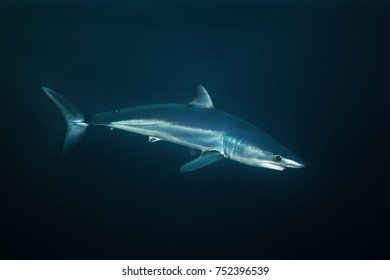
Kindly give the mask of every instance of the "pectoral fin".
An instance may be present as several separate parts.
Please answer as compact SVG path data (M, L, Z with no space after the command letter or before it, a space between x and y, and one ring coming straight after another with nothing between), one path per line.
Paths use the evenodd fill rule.
M224 157L220 152L214 151L205 151L201 153L199 157L192 161L182 166L180 169L181 172L187 172L195 170L204 167L224 158Z

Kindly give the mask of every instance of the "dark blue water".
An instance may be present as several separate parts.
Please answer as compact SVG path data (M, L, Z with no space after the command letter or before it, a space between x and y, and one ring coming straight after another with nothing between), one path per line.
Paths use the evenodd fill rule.
M390 44L388 31L390 11L389 1L281 1L73 1L7 1L0 2L0 20L1 158L1 258L6 259L350 259L389 259L389 160L389 118ZM92 126L77 147L66 158L59 157L65 127L60 115L39 88L46 86L61 93L90 113L137 105L168 102L184 103L191 99L193 85L200 81L208 90L216 107L240 117L260 127L297 154L308 165L305 169L280 172L246 166L226 160L195 172L184 174L177 169L194 157L187 148L161 142L150 144L144 136Z

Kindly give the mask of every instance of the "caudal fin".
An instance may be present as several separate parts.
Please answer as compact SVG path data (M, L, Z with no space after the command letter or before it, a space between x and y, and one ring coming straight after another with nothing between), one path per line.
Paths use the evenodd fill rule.
M87 122L86 117L81 110L68 100L59 94L46 87L42 87L42 90L58 109L61 113L67 125L67 130L62 150L63 155L67 154L78 142L84 134L88 126Z

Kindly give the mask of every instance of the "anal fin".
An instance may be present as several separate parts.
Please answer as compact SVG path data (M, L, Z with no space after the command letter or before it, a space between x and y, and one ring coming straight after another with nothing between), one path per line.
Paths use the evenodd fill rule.
M224 158L223 154L219 152L215 151L203 151L200 155L199 157L188 163L182 166L180 169L181 172L189 172L206 166L211 164Z
M162 140L160 138L153 136L149 136L149 142L152 143Z

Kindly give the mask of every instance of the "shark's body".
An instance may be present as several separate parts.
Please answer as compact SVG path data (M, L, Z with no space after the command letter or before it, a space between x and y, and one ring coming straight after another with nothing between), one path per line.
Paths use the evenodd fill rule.
M201 85L197 85L194 90L194 99L187 104L157 104L134 107L102 113L87 117L76 107L63 97L47 88L42 89L62 113L67 123L67 136L64 143L63 152L67 152L74 146L84 133L88 125L100 125L137 133L149 136L149 142L163 140L196 149L201 151L201 155L193 161L184 165L180 170L184 172L191 171L205 166L224 158L228 158L245 164L280 170L290 167L297 168L304 166L302 162L290 151L282 146L261 130L250 124L236 117L222 111L215 109L208 93Z

